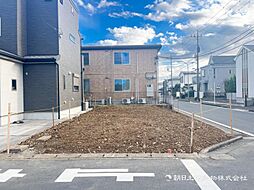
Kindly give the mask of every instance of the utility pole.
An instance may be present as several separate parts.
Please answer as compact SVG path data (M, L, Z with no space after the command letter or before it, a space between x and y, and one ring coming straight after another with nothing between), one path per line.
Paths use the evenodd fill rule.
M196 57L197 65L197 98L199 102L200 85L199 70L199 56L200 50L199 41L199 37L202 37L202 35L200 35L198 29L196 33L193 37L197 38L196 39L197 47Z

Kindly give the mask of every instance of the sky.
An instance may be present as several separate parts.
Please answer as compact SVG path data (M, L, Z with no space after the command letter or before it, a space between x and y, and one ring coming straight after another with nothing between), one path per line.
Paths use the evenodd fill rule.
M236 54L242 44L246 43L250 44L254 44L253 26L254 24L254 0L117 0L74 0L79 7L80 15L80 31L84 38L83 45L112 45L135 44L163 44L160 54L162 56L169 56L186 59L177 59L173 61L174 75L176 75L181 71L186 70L186 65L182 61L186 62L190 64L190 71L196 67L195 61L196 49L196 31L199 30L200 58L200 66L207 65L210 55L232 55ZM169 74L168 70L170 62L165 59L160 59L160 74L161 80L168 78Z

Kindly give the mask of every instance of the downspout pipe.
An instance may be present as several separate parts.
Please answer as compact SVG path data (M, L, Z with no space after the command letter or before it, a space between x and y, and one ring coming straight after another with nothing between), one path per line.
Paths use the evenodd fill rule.
M57 108L58 114L58 119L60 119L60 90L59 83L60 83L59 79L60 81L59 76L59 66L56 62L57 76L57 106L58 104Z
M81 36L80 41L80 62L81 76L81 84L80 82L81 86L81 110L84 111L84 94L83 89L84 91L83 86L83 71L82 56L82 43L83 39Z

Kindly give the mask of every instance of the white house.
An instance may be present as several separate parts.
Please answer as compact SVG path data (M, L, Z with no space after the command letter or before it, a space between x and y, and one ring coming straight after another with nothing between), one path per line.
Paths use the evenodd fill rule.
M200 79L201 85L201 91L203 92L208 96L212 94L212 96L215 91L216 95L217 96L224 96L225 94L225 85L224 87L225 80L227 80L234 76L235 76L236 69L236 65L234 60L236 56L227 55L225 56L212 56L210 57L208 65L201 67L201 81Z
M192 72L181 72L179 73L180 85L182 89L184 87L192 84L192 78L198 75L196 74L198 73L194 72L190 71Z
M23 90L23 65L19 61L9 58L11 57L4 56L0 51L0 116L2 116L0 119L0 126L3 125L7 124L9 118L5 116L8 115L8 104L11 103L10 108L12 113L19 113L24 111ZM14 121L23 119L23 114L18 115L12 116L12 122L14 119Z
M254 99L254 73L253 75L254 69L254 45L243 45L241 49L239 51L235 59L236 63L236 83L237 89L236 87L237 92L236 97L237 95L237 101L240 103L244 103L245 98L245 96L248 101L248 105L253 105Z

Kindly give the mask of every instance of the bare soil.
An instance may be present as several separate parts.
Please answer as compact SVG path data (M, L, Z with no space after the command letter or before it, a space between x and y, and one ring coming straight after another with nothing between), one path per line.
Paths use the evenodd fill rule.
M92 111L75 118L70 121L66 121L43 132L34 136L22 143L34 148L37 153L167 153L169 148L175 153L188 153L190 150L190 136L191 118L162 107L143 105L133 105L129 106L97 107ZM230 135L219 129L205 124L202 127L200 122L195 121L194 138L194 152L198 152L209 146L230 139ZM44 135L51 135L51 138L44 142L36 140Z

